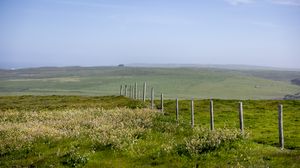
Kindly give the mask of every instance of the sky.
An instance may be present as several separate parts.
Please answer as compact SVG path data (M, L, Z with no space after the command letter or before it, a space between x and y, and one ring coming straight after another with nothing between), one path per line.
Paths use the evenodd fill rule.
M50 66L105 66L136 63L157 64L236 64L294 68L300 68L300 0L0 0L0 68L16 68Z

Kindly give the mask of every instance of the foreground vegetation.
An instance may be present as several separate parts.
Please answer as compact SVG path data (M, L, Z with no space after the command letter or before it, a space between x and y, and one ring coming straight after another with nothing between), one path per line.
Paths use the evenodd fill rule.
M116 167L250 167L296 167L300 165L300 152L299 121L300 101L280 101L284 106L284 124L287 150L280 150L277 146L277 134L276 107L279 101L244 101L246 135L241 135L238 129L236 100L215 100L215 131L209 131L208 100L195 101L195 117L196 127L191 129L189 123L189 100L180 101L180 122L177 126L174 115L174 101L170 100L165 102L165 113L163 114L156 110L147 109L148 104L121 97L91 97L57 96L17 96L15 97L0 97L0 167Z
M13 70L0 70L0 95L50 95L54 94L58 95L87 95L91 96L102 95L119 95L119 88L121 84L125 84L129 85L138 82L138 86L141 91L142 84L145 80L150 88L154 86L157 98L162 91L166 97L171 98L178 96L181 98L189 98L193 96L199 96L203 98L242 99L275 99L282 98L287 95L294 95L300 92L300 86L291 84L292 80L300 78L299 71L248 70L236 70L209 68L158 68L114 67L77 67L49 68L37 68ZM150 89L148 89L148 95L150 95Z

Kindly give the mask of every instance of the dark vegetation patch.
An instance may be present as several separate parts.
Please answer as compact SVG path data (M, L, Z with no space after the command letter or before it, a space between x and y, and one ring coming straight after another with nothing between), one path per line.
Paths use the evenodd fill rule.
M300 100L300 92L293 95L289 95L291 94L285 96L284 99L287 100Z
M291 83L296 85L300 85L300 78L296 78L296 79L291 80Z

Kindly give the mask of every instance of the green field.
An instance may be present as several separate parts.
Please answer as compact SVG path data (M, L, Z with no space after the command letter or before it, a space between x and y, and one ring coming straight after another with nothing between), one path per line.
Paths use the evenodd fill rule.
M296 78L300 78L300 71L248 70L234 70L211 68L154 68L120 67L66 67L62 68L39 68L12 70L0 70L0 95L88 95L93 96L114 95L118 95L121 84L133 85L137 81L140 91L144 80L148 85L148 96L150 91L150 87L155 87L156 97L161 93L165 94L166 98L192 98L190 97L205 98L238 99L279 99L289 94L293 95L300 92L300 86L292 85L290 81Z
M258 70L235 70L212 68L173 68L117 67L73 67L53 68L50 67L14 70L0 70L0 167L299 167L300 163L300 100L281 100L287 95L296 95L300 93L300 86L291 84L291 80L300 78L300 71ZM144 102L127 98L119 95L120 85L133 85L138 82L138 88L141 92L143 83L147 81L147 98L149 98L151 86L155 89L156 105L154 110L149 109L149 100ZM278 104L283 104L285 149L281 151L278 144L278 116L277 108ZM238 103L242 99L244 106L244 120L246 133L242 135L239 130L238 109ZM213 98L215 113L215 131L209 131L209 98ZM195 101L195 128L191 130L190 121L190 100L192 96ZM159 93L164 93L165 101L165 114L160 113ZM180 99L179 103L180 113L178 125L175 119L175 97Z
M163 114L157 110L148 110L149 104L119 96L92 97L80 96L1 96L0 100L0 167L300 167L300 141L299 122L300 100L244 100L244 116L246 133L244 136L239 133L237 105L238 101L234 100L214 100L215 118L215 131L209 131L209 100L195 100L195 129L190 128L190 100L183 100L179 101L180 111L180 121L178 126L175 120L175 100L165 100L165 113ZM280 102L284 107L284 123L285 149L281 151L278 146L277 113L277 106ZM158 99L155 106L160 107Z

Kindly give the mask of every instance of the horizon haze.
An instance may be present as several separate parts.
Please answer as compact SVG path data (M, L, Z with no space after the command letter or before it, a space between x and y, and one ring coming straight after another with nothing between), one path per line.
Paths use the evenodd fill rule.
M189 0L185 1L177 0L153 0L149 1L129 0L25 0L2 0L0 4L0 68L19 68L53 66L109 66L123 64L141 63L146 64L178 64L215 65L249 65L295 69L300 69L300 19L300 0L219 0L203 1Z

